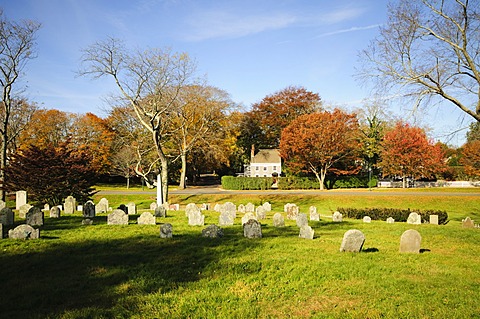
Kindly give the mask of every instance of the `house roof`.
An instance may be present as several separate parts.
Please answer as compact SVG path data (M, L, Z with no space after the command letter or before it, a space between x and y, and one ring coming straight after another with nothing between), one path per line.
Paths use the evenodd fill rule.
M258 153L251 159L251 164L260 163L270 163L272 164L277 163L281 163L281 160L278 149L260 149Z

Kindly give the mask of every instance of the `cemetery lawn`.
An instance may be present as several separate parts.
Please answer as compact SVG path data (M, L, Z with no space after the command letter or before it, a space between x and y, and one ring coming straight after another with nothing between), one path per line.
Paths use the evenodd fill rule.
M167 218L157 218L157 225L136 225L137 215L131 215L129 226L106 225L106 214L94 217L94 226L81 226L81 212L55 219L46 216L40 239L26 241L6 239L0 240L0 318L474 318L480 315L480 229L462 229L461 220L469 215L476 223L480 222L480 198L477 193L449 196L433 195L426 191L411 196L392 194L377 196L366 194L348 196L330 192L326 195L171 195L170 202L181 204L181 210L187 203L223 203L227 201L239 204L271 202L272 210L262 222L263 239L244 239L239 213L234 226L224 226L225 237L218 239L201 238L202 226L188 226L184 211L169 211ZM341 223L334 223L328 218L337 207L381 207L447 210L450 221L445 225L410 225L403 223L387 224L383 221L373 221L369 225L360 220L346 219ZM299 204L301 212L308 212L309 205L316 205L322 221L309 223L315 231L314 240L300 239L295 221L285 220L286 228L275 228L271 225L274 212L282 212L286 202ZM400 236L406 229L416 229L422 236L422 254L402 254L398 253ZM343 234L350 229L358 229L366 235L366 241L362 253L339 253ZM136 202L141 213L149 207L152 195L105 195L113 208L131 201ZM160 239L158 226L163 223L172 223L174 235L172 239ZM205 211L205 224L217 224L219 212ZM16 214L16 224L24 223Z

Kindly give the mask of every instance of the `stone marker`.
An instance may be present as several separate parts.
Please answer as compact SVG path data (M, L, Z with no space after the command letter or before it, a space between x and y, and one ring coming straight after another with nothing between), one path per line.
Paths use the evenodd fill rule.
M145 212L141 214L137 220L137 223L140 225L155 225L156 223L156 218L152 213L148 212Z
M314 231L311 226L305 225L307 226L303 226L300 228L299 237L299 238L310 239L312 239L313 241L314 235ZM298 219L297 220L298 222Z
M31 226L43 226L44 224L44 213L40 208L36 207L31 207L27 213L26 214L26 224L27 224Z
M475 227L474 222L470 217L466 217L466 218L462 220L462 227L465 228L473 228Z
M308 226L308 222L307 215L302 213L298 214L298 215L296 219L296 223L297 227L301 228L307 226Z
M257 220L261 220L266 219L266 212L264 207L262 206L258 206L255 211L257 219Z
M6 203L2 200L0 198L0 210L6 207Z
M155 211L155 210L158 206L156 202L152 202L149 207L149 209Z
M129 202L129 204L128 202L126 206L127 208L127 213L130 215L135 215L136 213L136 204L133 202Z
M438 225L439 221L438 220L438 215L429 215L429 223L433 225Z
M186 217L187 217L192 213L197 213L202 211L197 207L195 203L190 203L186 205L185 212Z
M256 215L252 213L246 213L242 218L242 225L246 223L251 219L257 220L256 219Z
M386 223L393 224L395 222L394 218L390 217L388 219L387 217Z
M83 205L77 205L77 211L82 212L83 212Z
M200 208L202 211L206 210L210 210L210 204L208 203L202 203ZM177 203L176 205L178 205Z
M342 222L343 220L343 216L340 212L336 211L335 211L332 216L333 223L334 222Z
M341 245L340 250L342 252L360 252L362 248L365 241L365 236L360 230L352 229L353 230L348 230L344 235Z
M22 190L16 192L16 210L20 210L20 207L26 204L27 204L27 192ZM24 218L23 216L22 218Z
M22 224L11 230L9 230L8 237L12 239L24 239L22 240L31 239L39 239L40 237L40 231L39 229L35 229L31 226L26 224Z
M26 214L30 209L31 207L32 209L32 205L28 204L23 204L25 205L20 206L19 211L19 217L22 218L26 218Z
M205 217L201 212L200 210L196 211L192 211L188 216L188 224L191 226L203 226Z
M234 225L234 219L235 221L234 215L230 212L223 211L225 212L221 212L219 218L219 225L222 226Z
M67 214L74 214L76 206L76 200L73 196L69 196L65 199L64 204L64 213Z
M299 213L299 207L295 204L288 203L284 205L284 210L287 214L287 219L293 220L297 220L296 219Z
M405 231L402 235L400 241L400 252L402 253L406 252L407 253L419 253L420 251L422 238L419 232L413 229L412 229Z
M238 204L237 210L238 212L244 214L246 211L246 206L242 204L240 204L239 206Z
M310 206L309 211L309 216L311 221L320 221L320 216L318 212L317 213L317 208L314 206Z
M202 230L202 237L215 238L220 238L224 236L224 234L223 229L219 227L216 225L213 224L208 226Z
M52 218L60 218L61 212L61 211L58 206L53 206L49 211L49 217Z
M93 225L93 220L88 218L86 218L82 220L82 225Z
M0 224L8 226L9 225L13 225L14 223L14 213L10 208L6 207L5 207L0 210Z
M156 217L165 217L167 216L166 209L164 206L160 205L155 208L154 213Z
M271 204L268 202L263 203L262 205L264 208L266 212L271 212Z
M124 212L125 211L118 209L114 209L113 212L107 215L107 225L128 225L129 217L129 215Z
M368 216L364 216L363 218L363 222L366 223L371 223L371 218Z
M244 224L243 225L244 233L244 237L249 238L262 238L261 224L256 220L254 219L250 219Z
M49 204L44 204L44 206L43 210L46 211L50 211L50 207Z
M160 237L163 238L172 238L173 236L173 226L169 223L165 223L160 226Z
M251 213L255 212L255 205L249 202L245 207L245 212L251 212Z
M236 205L231 202L227 202L223 204L223 210L226 211L233 212L231 213L235 214L235 218L236 216Z
M100 199L99 203L95 205L95 212L96 214L101 213L107 213L109 210L109 203L107 199L105 198L101 198L103 199Z
M279 213L275 213L273 217L273 226L276 227L284 227L285 225L285 223L283 215Z
M407 219L407 223L410 224L418 225L421 224L421 216L418 214L414 212L410 213Z
M92 201L87 201L84 205L82 213L84 218L92 218L96 216L96 212L95 205Z
M216 203L214 207L214 211L219 212L221 212L222 206L221 204L217 203Z

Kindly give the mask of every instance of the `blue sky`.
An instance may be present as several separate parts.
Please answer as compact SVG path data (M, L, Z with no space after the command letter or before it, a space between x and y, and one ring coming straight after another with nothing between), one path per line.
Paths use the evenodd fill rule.
M122 39L132 48L170 47L175 51L186 52L197 61L199 74L205 74L209 83L228 92L234 101L242 104L246 109L266 96L291 85L302 86L319 94L327 104L351 109L362 106L370 94L369 88L363 87L353 77L359 54L378 33L378 27L387 20L387 0L230 0L226 1L158 0L0 0L5 16L12 20L33 19L43 24L38 34L37 58L29 62L26 71L27 90L25 95L43 107L78 113L91 112L104 117L108 103L104 100L116 89L109 78L93 81L87 78L76 77L75 72L79 69L81 50L94 42L110 36ZM461 122L462 114L450 106L449 112L433 111L421 117L419 123L435 128L430 134L433 138L444 140L443 135L467 124ZM408 106L393 105L393 111L403 118L407 117ZM463 133L449 143L462 144Z

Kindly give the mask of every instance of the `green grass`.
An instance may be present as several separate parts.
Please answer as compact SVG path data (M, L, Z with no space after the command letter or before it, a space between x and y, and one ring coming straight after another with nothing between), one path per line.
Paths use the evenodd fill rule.
M237 204L271 202L274 210L262 224L264 238L257 240L244 239L239 215L234 226L224 227L225 237L215 240L200 237L202 228L188 226L184 211L170 212L165 219L157 218L157 225L136 225L136 216L131 216L128 226L108 226L105 215L96 216L92 226L81 226L81 214L53 219L47 218L39 240L24 241L0 240L0 317L11 318L478 318L480 311L478 297L480 293L480 229L462 229L460 220L468 216L480 222L480 197L476 196L389 195L375 197L368 194L349 196L329 192L328 195L235 195L171 196L171 203L233 202ZM377 221L367 224L349 218L339 225L326 218L337 206L348 207L376 206L447 210L452 220L445 226L393 224ZM286 202L298 203L304 212L314 204L322 215L321 222L309 222L315 230L315 240L300 239L294 221L286 221L286 228L273 228L272 213L281 211ZM402 254L398 252L400 235L412 227L422 234L423 254ZM361 230L366 236L364 251L356 254L339 252L343 234L353 228ZM152 199L147 195L106 195L113 207L131 200L147 209ZM159 238L159 224L166 222L173 224L174 236L171 240ZM218 212L206 212L205 224L218 223Z

